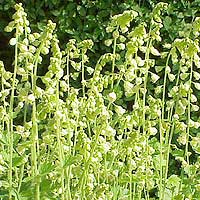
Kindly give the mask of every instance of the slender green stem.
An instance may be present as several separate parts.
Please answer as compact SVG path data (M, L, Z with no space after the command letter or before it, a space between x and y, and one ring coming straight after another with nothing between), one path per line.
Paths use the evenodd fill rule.
M160 116L159 118L159 123L160 131L159 129L160 135L160 177L159 175L160 180L158 181L160 181L159 186L159 193L160 191L159 199L162 200L163 198L163 171L162 167L163 157L163 151L162 153L163 147L163 138L162 125L162 121Z
M4 76L5 70L3 65L2 69L1 78L1 91L4 91L5 87L4 89L4 83L5 81ZM5 96L3 99L3 105L4 109L6 109L6 105ZM5 128L5 120L3 120L2 123L2 130L6 129Z
M129 185L130 183L129 187L130 199L131 200L133 199L133 195L132 190L133 190L132 177L132 170L129 170Z
M174 107L177 105L175 103L171 108L169 112L168 120L167 121L172 123L171 128L172 129L167 130L167 132L165 138L165 144L167 144L167 152L165 156L166 156L166 165L164 175L164 179L163 181L164 185L164 189L166 186L166 182L168 174L169 162L169 156L171 148L171 144L172 140L175 127L175 121L172 120L174 119L172 119ZM176 85L177 87L179 82L180 76L181 64L180 66L177 74ZM165 196L162 197L165 198ZM176 108L175 109L176 111Z
M82 197L84 197L84 192L85 194L84 187L86 179L86 175L87 175L90 164L90 162L96 148L98 140L100 133L99 131L97 134L96 132L96 138L95 136L94 144L90 152L90 156L89 157L85 162L85 168L84 173L79 182L80 186L80 190L81 190ZM95 125L96 123L96 118L95 120Z
M18 26L16 29L16 42L17 40L15 47L15 54L14 71L12 85L11 91L10 102L9 112L10 116L10 123L8 129L9 147L9 167L8 171L9 189L9 200L13 199L12 198L12 195L13 175L12 176L13 164L12 162L13 158L13 125L14 127L13 120L13 114L14 96L15 91L16 85L15 87L16 82L16 78L18 62L18 39L19 41L18 34Z
M135 200L136 192L136 183L134 181L133 185L133 189L132 200Z
M23 163L21 167L20 165L20 173L19 177L18 190L17 190L19 194L20 191L23 178L24 174L24 170L25 164ZM23 121L24 125L25 125L27 118L27 112L28 106L26 102L25 101L24 110L24 117ZM25 38L28 39L28 35L26 29L25 30ZM27 67L28 63L28 59L27 56L25 60L27 61L25 62ZM28 71L26 67L26 73L28 77ZM27 80L27 83L29 83L29 80Z
M144 187L144 192L145 200L149 200L149 194L148 189L147 191Z
M67 167L66 172L66 180L65 178L66 182L66 188L67 186L66 195L69 200L73 199L72 198L71 195L71 191L70 187L71 177L70 178L71 174L71 165ZM72 155L71 144L71 138L69 133L68 136L68 141L69 149L69 153L70 157ZM67 116L67 121L69 121L68 114ZM68 128L70 128L69 126Z
M63 164L64 158L63 148L62 145L60 131L61 133L60 129L61 125L60 121L60 117L58 116L56 116L56 133L58 145L58 150L60 166L61 174L61 189L62 187L61 199L64 200L66 199L65 194L65 176ZM59 112L59 80L57 80L56 93L56 112Z
M144 89L143 93L142 108L142 118L143 130L143 134L145 137L146 145L145 150L145 154L147 154L147 156L149 152L148 151L148 136L146 136L146 107L145 109L146 105L146 100L147 88L147 84L149 69L149 60L150 48L152 44L152 38L150 38L151 32L151 24L148 36L149 34L149 39L147 43L147 51L145 55L146 69L146 71L144 77ZM147 173L145 173L145 182L147 185ZM146 159L145 161L145 169L147 169L147 164L148 166Z
M192 89L190 88L188 94L188 103L187 118L187 128L186 135L187 133L186 138L185 153L186 160L189 165L189 160L188 147L190 132L190 127L191 111L191 107L190 103L191 99L191 90ZM190 73L189 84L190 86L191 87L192 81L193 72L192 61L192 57L190 63L191 69Z
M71 196L70 183L70 182L71 166L69 166L66 171L66 185L67 189L66 191L66 195L69 200L71 200ZM70 93L70 88L69 73L69 50L67 53L66 67L67 69L66 76L67 74L67 87L68 97ZM68 139L69 143L69 147L70 149L69 151L69 155L71 155L71 147L70 140L71 142L70 134ZM67 121L69 121L68 116L67 114Z
M33 106L32 115L32 127L31 138L32 142L31 153L32 167L31 165L32 171L32 175L35 180L35 190L36 190L35 194L35 198L36 200L40 200L40 179L38 175L39 175L39 165L38 161L39 153L39 147L38 132L37 113L36 101L34 101L32 105ZM35 97L36 90L37 84L36 86L37 78L37 69L39 58L40 53L43 47L44 43L42 42L36 53L34 67L31 74L32 86L32 90Z
M75 156L76 147L78 134L78 125L79 117L77 117L76 120L76 124L74 136L74 141L73 146L72 155Z
M33 125L32 128L32 140L33 144L32 145L32 165L33 175L35 182L35 190L36 188L35 198L36 200L40 200L40 182L39 178L38 161L38 155L39 151L38 144L38 127L36 114L37 112L36 108L36 104L37 103L33 102L32 120Z
M115 64L116 50L117 39L115 36L114 40L113 49L113 53L112 68L112 76L111 89L113 89L114 83L114 76ZM118 28L117 26L117 30L118 32Z
M145 120L146 108L145 110L146 100L147 86L147 82L149 70L149 58L150 48L152 41L152 40L151 38L148 42L147 47L147 54L146 52L145 57L146 67L147 71L145 72L144 83L143 99L142 112L143 110L143 117L142 121L143 127L143 133L144 135L146 131L145 126Z
M82 51L81 58L82 56L81 60L82 58L81 64L82 62L82 87L83 93L83 97L85 97L85 76L84 78L85 74L84 59L84 54L82 49Z
M188 147L190 132L190 128L189 124L191 116L191 109L190 105L191 97L191 88L189 90L188 99L188 103L187 118L187 125L188 123L186 134L186 141L185 150L184 157L186 160L189 165L189 160ZM192 63L192 57L191 60L190 67L191 65L189 83L190 87L191 87L192 79L193 72ZM181 181L179 189L180 192L182 188L183 177L184 175L184 170L182 167L181 172Z
M19 177L18 190L17 190L19 194L20 191L23 178L24 172L24 168L25 164L23 163L21 167L20 165L20 173ZM25 104L24 115L24 125L26 123L27 113L27 104Z
M138 199L139 200L141 200L142 192L140 189L138 196L139 194Z
M67 71L67 89L68 95L69 97L70 88L69 75L69 52L68 50L67 55L66 65Z
M162 128L164 121L164 116L165 108L164 110L165 102L166 85L167 79L167 73L168 75L167 69L169 61L171 54L172 53L169 53L166 61L165 72L164 76L163 91L162 102L161 107L162 105L161 112L161 117L159 117L159 124L160 140L160 174L159 193L160 191L159 199L162 200L163 198L164 193L163 192L163 170L162 166L163 158L163 151L162 153L163 147L163 128Z
M167 150L167 156L166 163L165 178L165 182L167 180L168 172L169 158L169 156L171 148L171 143L173 136L175 126L175 122L173 122L172 127L170 133L168 145Z
M167 74L167 69L169 61L171 54L172 53L169 53L166 61L165 71L164 78L163 89L162 104L162 112L161 110L162 116L161 114L162 118L162 123L164 119L164 117L165 109L164 111L165 102L166 88L167 76L168 72Z

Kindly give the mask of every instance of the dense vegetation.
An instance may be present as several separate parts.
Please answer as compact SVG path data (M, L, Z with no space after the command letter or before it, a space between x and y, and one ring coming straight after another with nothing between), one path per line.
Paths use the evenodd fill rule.
M50 1L30 1L30 5L24 1L28 16L21 3L15 5L16 1L5 1L0 10L4 10L0 27L6 31L1 33L4 39L11 37L8 42L12 48L1 50L2 60L0 66L0 198L4 200L9 199L23 200L28 199L44 200L51 199L60 199L129 200L151 199L170 200L200 199L200 136L199 132L200 124L199 112L200 68L199 46L200 20L198 6L200 1L180 1L169 4L155 1L110 1L78 1L72 1L62 4L58 0ZM14 5L15 13L6 27L4 25L7 19L6 10L11 10ZM5 56L11 55L9 59Z

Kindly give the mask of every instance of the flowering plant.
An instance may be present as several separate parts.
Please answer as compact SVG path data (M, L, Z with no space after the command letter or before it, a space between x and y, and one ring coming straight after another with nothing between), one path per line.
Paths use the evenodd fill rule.
M52 21L48 21L46 28L40 33L32 32L25 12L21 4L15 4L16 12L13 16L13 21L9 23L5 30L9 32L15 30L15 35L10 41L10 45L15 47L14 72L5 71L3 62L0 62L1 91L0 96L0 138L1 142L0 165L0 198L5 199L90 199L166 199L199 199L200 190L199 171L200 136L198 131L200 124L198 115L199 107L198 103L200 86L198 82L200 78L199 69L199 44L200 18L196 18L192 24L190 37L176 38L172 44L162 44L160 33L162 26L162 14L167 7L166 3L157 3L151 15L150 25L144 22L133 28L132 22L138 15L137 11L129 10L121 14L113 16L106 30L112 37L105 40L105 45L112 47L112 51L101 56L94 67L90 63L89 51L93 48L93 40L84 40L80 42L72 39L67 43L65 49L61 51L55 30L56 26ZM48 71L41 75L38 70L43 67L43 60L48 54L50 58Z

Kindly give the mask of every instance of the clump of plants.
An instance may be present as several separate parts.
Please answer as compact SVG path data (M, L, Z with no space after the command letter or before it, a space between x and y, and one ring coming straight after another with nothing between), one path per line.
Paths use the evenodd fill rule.
M101 200L105 199L122 200L158 199L162 200L175 199L200 199L200 164L199 105L200 75L199 71L200 65L199 50L200 18L196 18L192 23L190 33L185 37L175 39L172 44L163 44L160 34L162 27L162 15L168 5L161 2L156 5L150 16L150 24L144 22L134 27L133 22L138 16L138 12L131 10L125 11L121 14L113 16L106 30L111 37L105 39L105 45L112 48L112 52L106 52L99 59L95 66L91 64L92 57L87 56L93 45L93 40L84 40L79 42L74 39L67 41L65 49L61 49L56 33L56 24L49 20L43 32L32 32L25 12L21 4L15 4L16 13L4 31L15 32L9 44L14 47L15 55L13 65L13 72L5 70L3 62L0 63L0 78L1 82L0 103L0 159L0 199L34 199L38 200L57 199L88 199ZM48 71L44 74L39 74L40 68L44 68L43 60L49 58Z

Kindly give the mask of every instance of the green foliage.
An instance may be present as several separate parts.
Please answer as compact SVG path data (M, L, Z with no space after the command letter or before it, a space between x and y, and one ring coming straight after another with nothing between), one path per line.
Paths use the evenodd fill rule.
M93 57L92 62L94 66L98 58L106 51L112 50L103 45L104 39L108 37L106 30L110 18L115 15L121 13L126 10L132 10L137 11L139 16L131 25L135 24L139 25L143 21L149 22L151 10L161 1L151 0L146 1L142 0L136 1L128 0L124 1L110 0L105 1L103 0L90 1L82 0L73 0L62 2L57 0L39 1L41 0L28 1L25 0L21 1L24 5L25 10L28 14L32 30L36 31L44 29L49 18L57 24L57 34L62 48L66 48L64 46L69 39L73 38L80 42L81 41L87 39L92 39L94 42L94 47L92 50L95 54L89 53ZM166 43L171 43L175 38L185 34L190 34L191 22L198 14L198 9L200 5L199 0L191 1L171 1L164 1L170 4L167 10L168 14L164 16L163 25L164 26L161 31L162 38ZM12 59L7 59L11 53L11 51L7 46L7 41L11 37L10 34L6 34L2 31L11 19L14 5L14 4L19 2L16 0L3 0L0 7L0 12L1 20L0 25L1 37L0 42L4 51L4 52L1 56L11 72L11 67ZM45 73L46 68L41 69L41 73ZM44 64L48 67L48 61ZM5 52L5 48L9 49Z
M79 17L73 18L77 27L83 34L83 38L72 29L73 36L65 45L61 45L58 38L59 30L56 34L56 24L50 20L43 26L43 21L38 25L40 32L36 32L36 27L32 27L27 19L27 15L20 3L15 5L15 12L10 23L6 26L5 31L14 33L9 43L14 47L13 72L7 71L2 61L0 63L0 151L0 199L34 199L38 200L47 199L131 199L199 199L200 188L199 184L199 155L200 151L199 142L199 87L199 41L200 25L198 16L190 21L190 33L186 30L182 30L185 34L170 33L169 38L163 38L166 28L165 23L172 5L161 2L154 5L154 1L148 1L153 8L151 13L147 14L148 20L143 21L138 10L131 10L131 2L122 4L126 10L119 14L112 16L110 22L103 25L99 23L98 28L106 26L102 36L107 47L103 45L96 63L92 56L91 51L95 51L95 43L100 36L88 29L89 35L84 30L89 22L87 16L92 17L88 13L94 6L93 2L82 1L80 5L70 1L68 10L64 9L59 12L72 12L70 16L77 16L76 13L87 19L85 24L81 22ZM97 15L94 21L100 16L108 18L106 5L111 5L113 1L108 1L107 4L97 1L95 6L106 10ZM39 14L44 5L55 7L60 1L40 1L36 1ZM41 75L39 70L44 68L48 62L48 70ZM53 10L55 16L60 16L57 10ZM189 2L180 5L194 5Z

